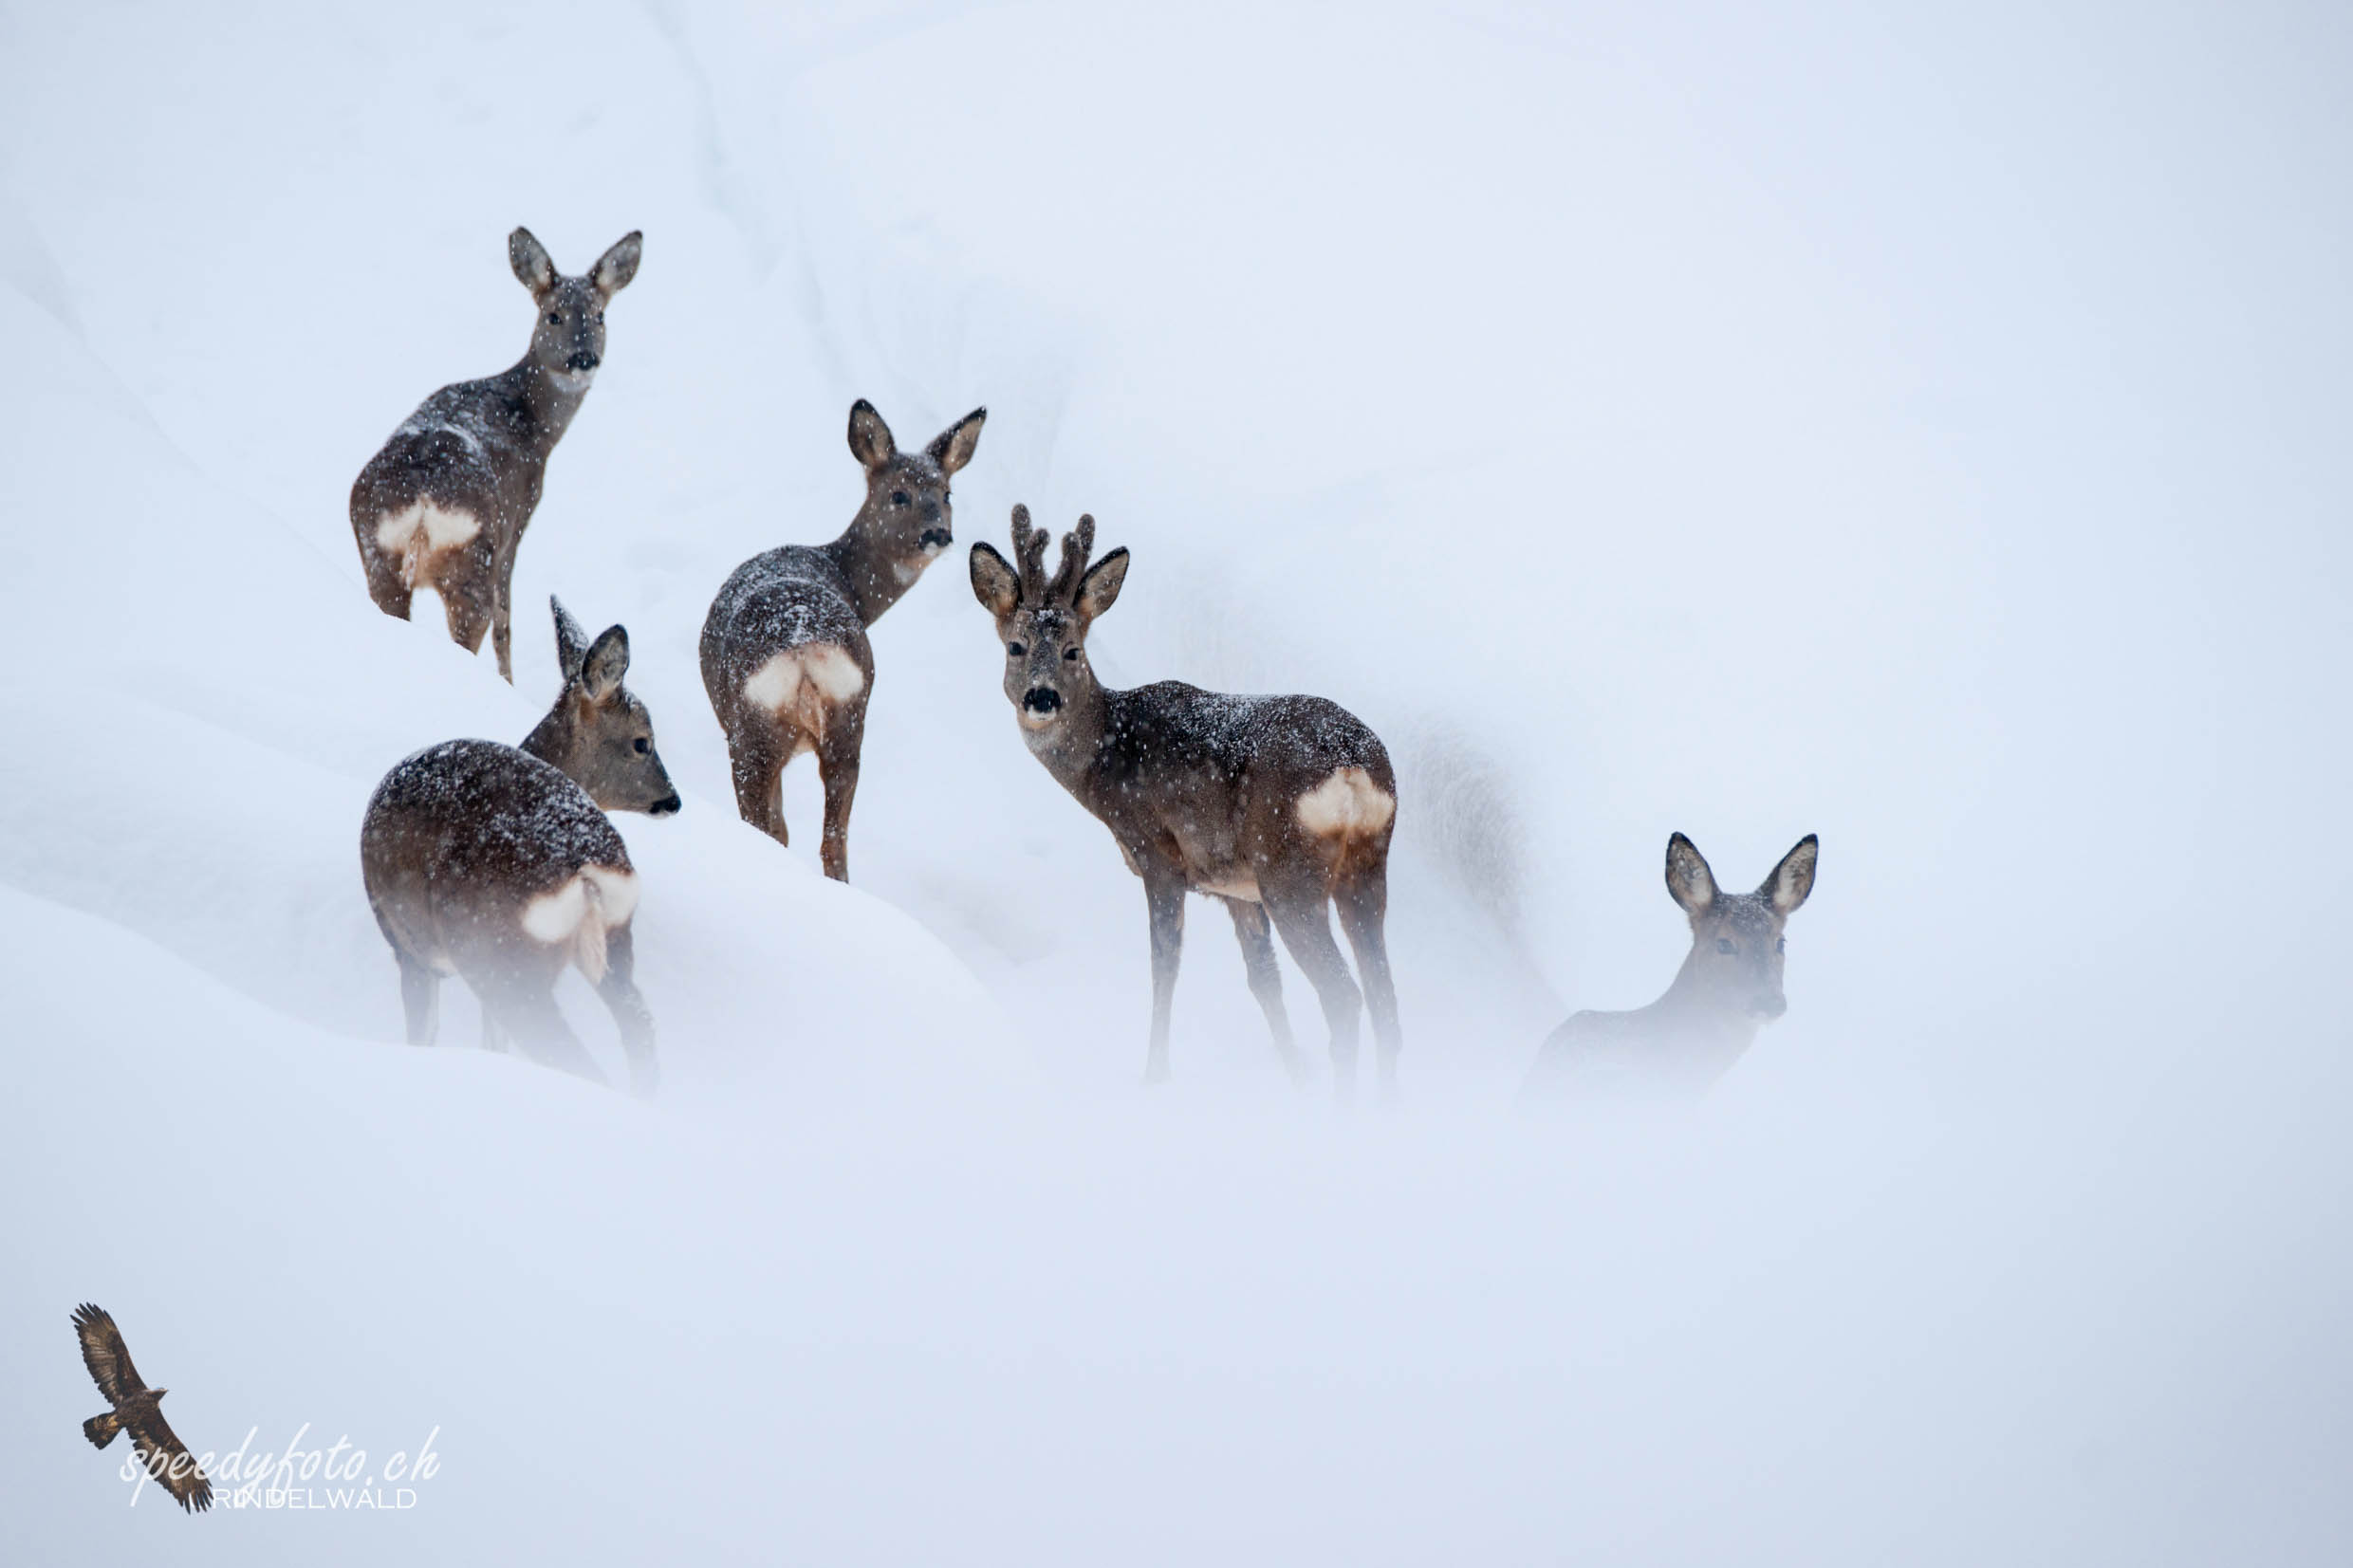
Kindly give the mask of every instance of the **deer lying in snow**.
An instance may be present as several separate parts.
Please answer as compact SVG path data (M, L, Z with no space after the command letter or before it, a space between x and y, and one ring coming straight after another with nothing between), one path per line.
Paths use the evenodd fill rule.
M1401 1039L1384 937L1386 859L1395 823L1396 782L1380 738L1343 708L1315 696L1226 696L1172 680L1124 692L1100 684L1084 652L1088 629L1118 599L1130 559L1123 547L1088 565L1096 526L1087 516L1064 540L1059 571L1049 581L1043 567L1047 536L1019 506L1011 513L1015 566L984 543L973 545L969 563L974 596L993 615L1006 655L1004 685L1032 755L1110 832L1148 895L1155 996L1146 1079L1167 1078L1169 1008L1180 958L1185 894L1195 892L1223 900L1235 925L1250 980L1286 1066L1300 1076L1269 928L1280 936L1317 990L1329 1028L1337 1094L1353 1093L1360 1003L1369 1002L1384 1089L1393 1088ZM1330 931L1331 904L1356 952L1364 988L1361 996Z
M432 588L438 593L453 640L477 654L488 629L501 676L511 682L510 593L518 544L540 499L547 460L581 406L605 350L604 306L639 269L642 236L634 231L609 249L584 277L562 277L539 241L520 227L509 238L510 265L536 303L538 316L528 348L520 362L497 376L443 387L420 405L364 467L351 490L350 515L372 599L384 613L407 620L416 589Z
M484 740L449 741L411 755L389 771L368 804L361 843L364 885L375 915L398 962L409 1042L431 1044L436 1034L440 978L461 975L482 1002L486 1048L510 1034L536 1061L602 1081L602 1076L565 1023L551 992L566 967L577 967L597 988L619 1026L636 1092L651 1093L657 1078L653 1020L633 982L632 917L639 890L626 849L604 811L676 812L681 804L654 747L647 710L621 683L630 659L626 631L617 624L588 643L577 622L551 599L565 685L554 706L518 748Z
M1807 899L1814 882L1819 840L1809 834L1788 852L1756 891L1747 895L1719 892L1707 862L1689 839L1677 832L1667 844L1667 889L1690 919L1694 943L1667 992L1645 1007L1624 1012L1582 1011L1564 1022L1545 1042L1523 1093L1537 1098L1628 1088L1696 1095L1731 1070L1764 1024L1787 1011L1783 985L1786 919Z
M846 881L846 830L859 776L864 719L876 669L866 629L909 590L927 566L953 543L950 481L973 456L987 410L975 409L918 452L899 452L881 416L862 398L852 406L848 430L849 449L865 470L866 499L845 531L828 544L781 546L744 563L725 581L711 606L701 636L700 662L706 690L727 739L739 814L781 843L788 842L780 792L782 769L800 751L815 752L824 792L821 859L826 876Z

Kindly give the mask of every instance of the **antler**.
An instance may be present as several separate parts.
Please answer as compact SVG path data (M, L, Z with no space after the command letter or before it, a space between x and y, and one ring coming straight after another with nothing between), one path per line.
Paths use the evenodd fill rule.
M1021 601L1034 605L1045 603L1046 586L1044 556L1048 538L1047 531L1032 528L1029 513L1026 506L1017 504L1012 510L1012 537Z
M1065 599L1075 607L1078 591L1091 555L1095 533L1095 523L1090 513L1082 516L1074 532L1064 536L1062 553L1056 576L1047 592L1048 601Z

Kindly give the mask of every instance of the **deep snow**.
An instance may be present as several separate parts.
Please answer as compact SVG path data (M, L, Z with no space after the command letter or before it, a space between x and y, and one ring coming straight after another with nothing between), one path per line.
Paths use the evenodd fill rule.
M2347 36L2331 12L2016 10L1897 23L1864 12L1270 7L442 5L0 9L0 953L15 1076L0 1114L0 1372L13 1557L46 1560L630 1561L2333 1561L2347 1555L2347 1029L2336 991L2347 783ZM1136 563L1089 650L1107 681L1325 694L1384 736L1402 784L1391 933L1407 1038L1405 1103L1346 1118L1284 1084L1222 921L1195 907L1166 1093L1138 1089L1149 993L1142 896L1104 835L1024 751L959 555L1022 501L1057 532L1085 509ZM554 692L550 590L594 629L620 619L684 814L618 821L644 881L638 973L662 1031L665 1094L649 1107L478 1051L402 1049L395 970L358 890L359 812L392 762L450 735L520 739ZM985 402L990 426L957 489L956 548L883 620L847 891L817 877L814 768L787 771L788 853L735 822L694 646L712 592L751 553L836 534L859 500L843 415L862 394L910 440ZM647 250L520 556L516 681L367 605L343 507L358 466L433 387L512 362L531 323L503 237L525 222L573 269L636 226ZM1689 1116L1562 1121L1516 1114L1511 1086L1564 1013L1656 996L1683 951L1658 862L1678 827L1739 887L1817 830L1821 880L1790 928L1789 1017ZM107 1306L195 1448L350 1438L380 1457L437 1429L442 1469L398 1515L136 1509L73 1427L97 1408L65 1323L79 1300ZM582 1034L613 1056L602 1009L567 981ZM1293 1024L1321 1041L1313 995L1286 961Z

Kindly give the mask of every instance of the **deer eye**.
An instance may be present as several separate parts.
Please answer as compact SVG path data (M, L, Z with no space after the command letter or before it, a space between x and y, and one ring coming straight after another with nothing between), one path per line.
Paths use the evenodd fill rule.
M1066 661L1076 661L1080 655L1080 649L1075 645L1064 650L1063 658Z
M604 319L604 313L601 310L594 313L593 320L594 323L600 325L603 324Z
M1734 944L1727 938L1718 937L1715 942L1715 947L1718 952L1726 954L1733 953L1735 950Z
M891 502L894 507L904 507L909 505L909 496L903 491L894 491L891 497Z
M1016 641L1007 644L1007 651L1009 655L1017 657L1025 655L1027 650L1024 644Z
M552 311L547 316L547 320L549 324L561 324L562 317L560 312Z
M639 754L646 754L650 749L650 743L647 737L640 736L634 739L633 744L634 750Z

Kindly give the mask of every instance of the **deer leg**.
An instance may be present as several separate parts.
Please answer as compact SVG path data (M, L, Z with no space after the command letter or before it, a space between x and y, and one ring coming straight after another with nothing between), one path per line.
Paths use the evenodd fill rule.
M1144 867L1150 926L1153 977L1153 1014L1145 1075L1147 1083L1166 1082L1170 1075L1168 1039L1174 987L1180 965L1183 926L1185 887L1182 880L1145 857L1137 858Z
M1285 946L1317 990L1330 1033L1330 1051L1335 1072L1335 1096L1343 1103L1353 1098L1362 995L1332 934L1328 903L1320 876L1273 879L1261 876L1260 883L1268 913Z
M1384 1098L1394 1097L1399 1058L1402 1042L1395 990L1385 946L1385 863L1358 870L1342 879L1335 900L1339 921L1354 950L1378 1048L1380 1089Z
M491 621L472 584L461 586L444 581L437 586L443 600L448 628L453 640L472 654L477 654Z
M788 737L779 737L773 725L755 717L729 733L732 780L741 820L770 835L779 844L788 844L788 837L781 806L781 773L786 760L792 754Z
M361 551L368 591L373 601L384 614L405 620L410 619L413 593L402 578L400 561L362 543Z
M492 564L491 581L491 636L499 674L512 685L510 609L511 578L514 562L511 552L501 552Z
M846 883L846 831L860 774L863 724L839 721L828 729L817 755L824 794L823 839L821 842L821 859L825 876Z
M413 1045L432 1045L437 1037L439 978L430 967L402 950L396 949L400 973L401 992L408 1042Z
M505 963L487 953L471 962L463 950L457 954L459 971L481 1002L485 1018L484 1038L487 1045L496 1035L508 1038L534 1061L602 1083L605 1078L569 1026L553 997L552 987L567 965L567 955L553 951L516 965L510 953Z
M629 1066L632 1094L650 1098L658 1081L653 1018L633 980L634 944L630 929L624 926L606 932L606 971L597 989L618 1025Z
M1268 916L1262 905L1239 898L1226 898L1245 961L1251 989L1265 1014L1278 1056L1294 1082L1305 1081L1306 1064L1296 1049L1283 998L1281 979Z
M533 984L530 978L499 979L475 987L489 1011L496 1015L499 1026L509 1032L534 1061L603 1084L607 1079L565 1021L549 987Z

